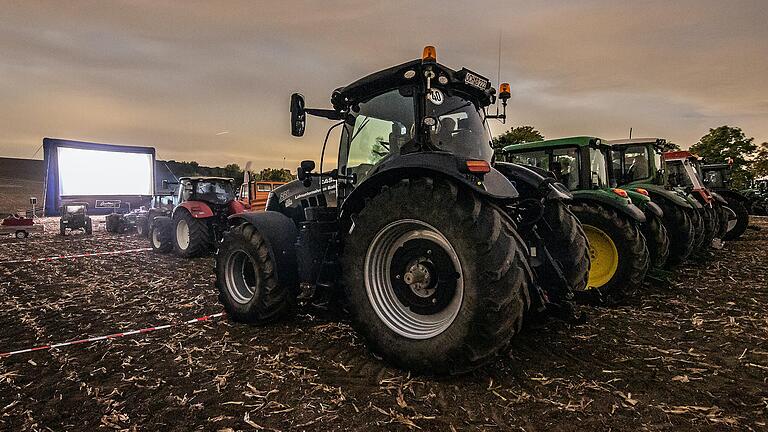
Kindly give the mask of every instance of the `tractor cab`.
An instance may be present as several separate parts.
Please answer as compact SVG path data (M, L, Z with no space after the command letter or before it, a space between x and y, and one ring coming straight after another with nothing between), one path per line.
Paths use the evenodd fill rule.
M702 173L702 178L705 185L712 190L729 189L731 181L731 165L722 163L720 164L707 164L701 165Z
M664 152L663 157L667 173L667 186L671 188L680 188L690 193L695 192L701 199L703 205L711 204L714 200L710 191L706 188L697 168L699 165L698 157L687 151Z
M666 148L666 140L658 138L637 138L633 139L613 140L605 142L611 146L611 158L613 174L619 185L652 184L663 186L665 182L662 155Z
M608 188L615 185L608 169L608 162L609 148L600 138L581 136L510 145L503 149L505 157L508 162L533 166L550 172L571 191Z
M230 178L210 177L181 177L179 181L177 200L180 203L188 201L200 201L214 205L224 205L228 204L235 199L234 184L234 180Z
M501 198L515 198L517 194L512 185L501 173L492 168L493 152L487 118L504 118L504 114L489 115L486 110L498 98L488 79L465 68L454 70L437 62L434 48L426 47L422 59L407 62L372 74L334 91L331 97L332 109L306 109L303 95L293 94L291 100L292 135L303 136L307 114L339 121L332 128L340 128L340 145L335 169L329 171L324 167L325 159L321 158L318 174L314 172L315 161L304 161L298 171L299 181L276 188L266 209L278 210L285 207L298 209L295 220L303 220L306 207L336 207L340 210L354 204L354 196L363 196L368 192L353 192L379 187L383 179L377 175L387 172L400 176L408 172L425 174L434 172L454 178L472 188L479 188L485 193ZM501 84L498 96L504 106L510 96L508 84Z

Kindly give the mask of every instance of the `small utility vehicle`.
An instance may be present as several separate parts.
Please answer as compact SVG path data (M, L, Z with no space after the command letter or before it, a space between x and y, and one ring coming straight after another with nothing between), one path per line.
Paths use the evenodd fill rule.
M12 235L19 239L27 238L32 233L39 233L44 231L44 226L41 224L35 224L33 218L29 218L16 214L18 215L11 215L3 219L0 225L0 235Z
M71 230L82 230L88 235L92 234L92 220L87 214L87 203L71 203L62 205L60 215L60 235L66 236L67 229Z

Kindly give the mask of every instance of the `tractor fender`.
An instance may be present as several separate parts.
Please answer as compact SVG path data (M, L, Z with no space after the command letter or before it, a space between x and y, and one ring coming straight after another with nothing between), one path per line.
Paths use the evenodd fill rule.
M452 154L443 152L420 152L411 154L407 154L376 166L371 170L366 178L345 198L341 208L341 213L355 212L364 198L374 195L382 186L396 183L401 179L420 177L426 177L445 178L470 189L482 196L497 200L505 200L519 198L519 193L513 184L501 173L493 167L481 177L476 177L470 173L461 170L462 166L466 167L466 159L459 158Z
M741 201L742 203L746 205L752 200L742 193L741 192L729 189L722 190L718 190L716 193L727 200L730 199ZM714 191L712 195L715 195Z
M229 214L236 214L241 213L245 211L245 206L240 201L234 200L229 202L228 206Z
M179 208L183 208L187 210L193 217L198 219L211 217L214 215L212 210L205 202L197 201L185 201L175 208L173 212L174 216L179 209Z
M275 274L279 283L288 286L295 286L298 282L298 270L295 245L298 237L298 230L293 220L279 212L271 211L262 211L260 212L246 212L234 214L228 217L231 225L237 225L246 222L254 226L264 239L271 258L277 267Z
M595 202L613 209L622 214L623 214L636 221L642 223L646 221L646 217L642 210L632 203L629 198L622 198L612 192L599 189L594 190L580 190L572 192L574 202Z
M657 185L642 185L641 187L648 191L653 201L666 201L676 206L691 210L693 207L688 201L673 191L671 191Z
M728 204L725 198L719 193L713 192L715 191L710 191L711 196L715 199L714 200L723 205L727 205Z
M653 203L651 197L631 189L624 189L627 193L633 204L642 210L646 215L649 213L653 214L659 217L663 217L663 212L657 204Z
M517 189L526 189L518 186L522 183L527 186L542 193L546 199L550 200L554 199L569 200L574 197L567 188L561 183L557 181L551 173L540 168L531 166L502 162L497 162L493 166L515 185Z

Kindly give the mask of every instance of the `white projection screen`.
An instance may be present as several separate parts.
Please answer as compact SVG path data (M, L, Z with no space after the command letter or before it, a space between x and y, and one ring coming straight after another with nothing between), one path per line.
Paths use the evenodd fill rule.
M125 195L153 195L153 159L152 154L59 147L58 154L59 192L61 196L94 196Z

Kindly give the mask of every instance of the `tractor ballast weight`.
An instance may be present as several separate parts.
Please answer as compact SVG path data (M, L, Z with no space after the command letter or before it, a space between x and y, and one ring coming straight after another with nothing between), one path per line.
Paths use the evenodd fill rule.
M370 75L332 93L332 109L308 109L301 94L291 96L291 131L294 136L303 136L307 114L338 121L332 128L342 127L337 169L324 173L322 160L317 173L313 161L302 161L296 180L272 190L263 213L235 215L216 256L217 285L224 308L236 321L255 323L269 322L284 316L294 304L310 302L316 296L332 295L334 288L342 287L353 324L373 350L398 366L433 374L460 373L476 368L494 357L522 327L523 316L532 301L544 302L544 295L534 283L526 245L517 230L523 215L515 207L523 200L512 182L492 166L493 152L485 122L485 109L497 98L489 80L464 68L457 71L436 63L434 48L426 47L422 59L407 62ZM502 84L499 96L505 106L510 89Z

